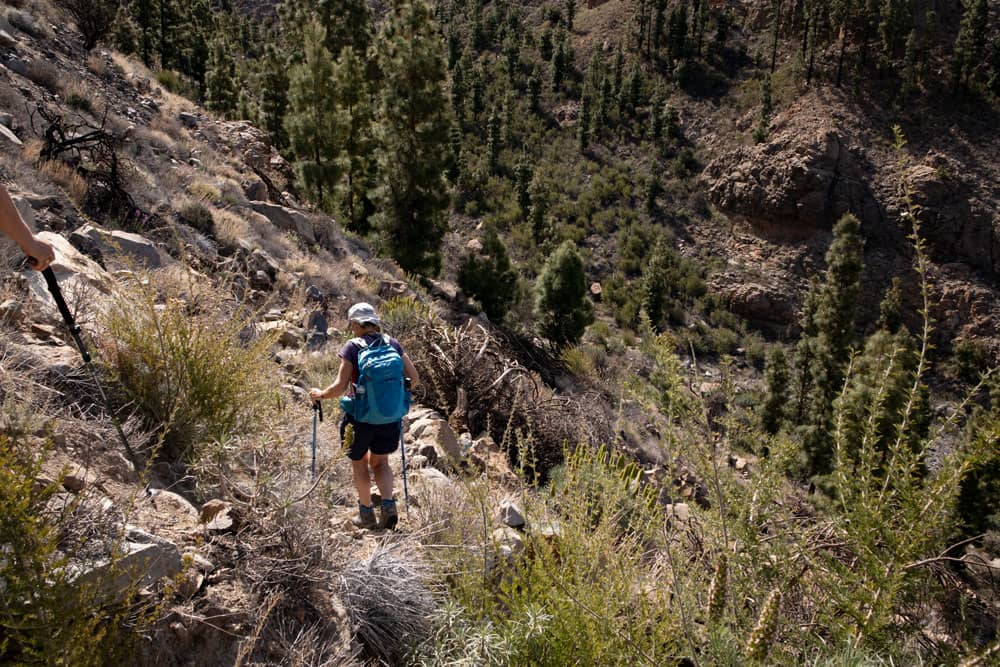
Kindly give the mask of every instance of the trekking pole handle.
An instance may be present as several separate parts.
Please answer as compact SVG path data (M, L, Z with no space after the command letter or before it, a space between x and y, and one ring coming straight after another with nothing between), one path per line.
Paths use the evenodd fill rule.
M313 402L313 410L317 413L318 419L321 423L323 420L323 411L321 403L319 400Z
M42 271L45 280L49 291L53 298L59 311L80 351L85 363L90 363L91 359L90 355L81 337L81 328L76 323L65 301L53 270L49 267ZM29 262L33 260L33 258L29 258Z

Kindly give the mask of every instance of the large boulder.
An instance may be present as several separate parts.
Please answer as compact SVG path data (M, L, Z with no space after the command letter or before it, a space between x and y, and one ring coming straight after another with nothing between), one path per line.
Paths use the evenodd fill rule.
M53 245L56 255L56 261L50 265L55 275L64 296L71 307L75 299L84 296L93 297L96 293L109 295L114 284L108 273L98 264L74 248L65 237L53 232L38 232L37 237ZM23 274L27 280L30 293L37 304L37 310L41 310L50 319L61 321L61 317L49 292L43 274L27 268Z
M264 216L274 225L280 229L297 233L302 239L311 244L316 243L315 231L312 221L303 213L286 207L261 201L252 201L251 205L254 211Z
M995 212L989 204L979 201L971 187L962 176L963 166L940 155L929 155L922 164L915 165L908 170L905 180L912 194L913 202L920 207L921 233L930 243L931 252L938 261L952 262L961 257L975 268L987 272L1000 272L1000 231L995 224Z
M710 201L727 215L744 220L760 233L777 238L808 238L818 230L829 229L842 214L852 212L864 222L875 223L881 220L880 207L866 184L865 161L850 135L852 125L849 121L827 115L828 105L810 95L777 117L771 128L768 141L754 146L740 146L723 152L707 166L703 177Z
M159 252L152 242L140 235L119 230L104 230L88 224L75 231L70 236L70 243L82 250L96 247L100 252L102 257L115 256L120 256L148 268L158 268L163 264Z
M172 578L180 572L183 565L178 547L169 541L160 540L147 543L125 542L114 558L108 558L81 566L77 582L95 586L101 597L120 600L130 593L146 587L165 577Z

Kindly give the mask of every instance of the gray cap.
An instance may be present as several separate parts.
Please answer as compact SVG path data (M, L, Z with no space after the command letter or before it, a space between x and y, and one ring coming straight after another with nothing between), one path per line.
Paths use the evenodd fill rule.
M349 310L348 315L349 321L361 324L371 323L380 326L381 322L373 306L364 302L354 304Z

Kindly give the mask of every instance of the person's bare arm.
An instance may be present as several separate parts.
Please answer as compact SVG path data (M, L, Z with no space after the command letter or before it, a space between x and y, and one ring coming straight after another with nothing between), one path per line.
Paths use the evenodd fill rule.
M350 386L353 374L353 364L341 358L337 381L323 389L313 387L310 391L310 397L313 402L324 399L336 398L344 394Z
M52 245L37 238L31 231L18 212L6 189L0 185L0 231L10 237L21 249L26 256L35 260L31 265L34 269L41 271L48 267L55 259L55 253Z
M404 373L405 377L409 377L411 380L411 388L417 386L421 380L417 370L406 353L404 352L402 356L404 368Z

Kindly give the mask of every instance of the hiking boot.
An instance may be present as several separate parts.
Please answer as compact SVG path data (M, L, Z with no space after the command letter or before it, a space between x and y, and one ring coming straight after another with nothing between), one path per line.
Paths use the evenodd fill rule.
M359 502L358 507L358 516L351 519L352 524L356 527L370 529L375 528L380 524L377 520L373 506L365 506Z
M394 529L398 522L398 515L395 499L383 500L381 504L381 515L379 523L379 527L385 529Z

